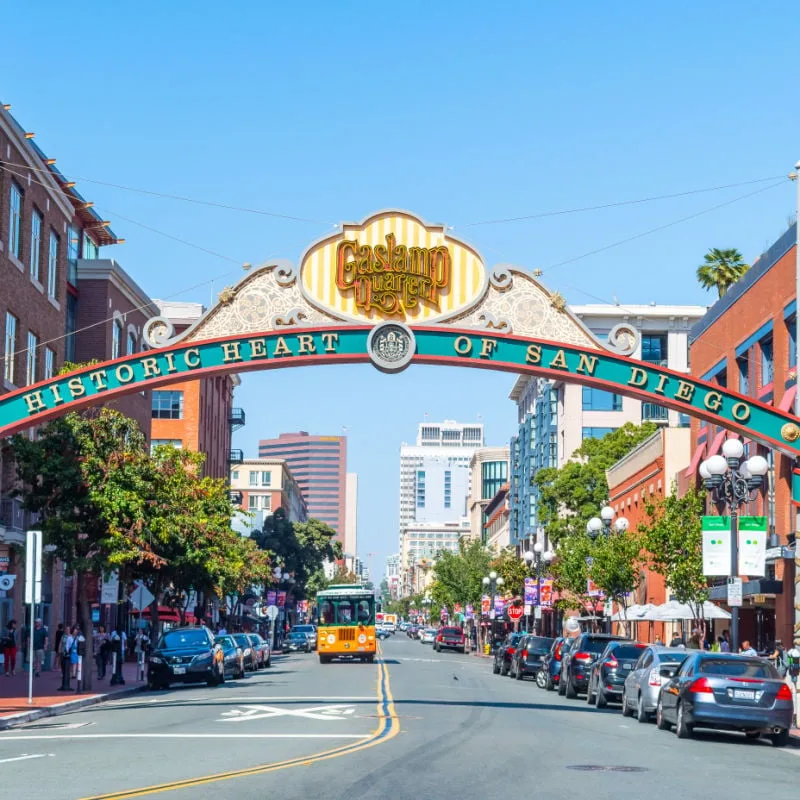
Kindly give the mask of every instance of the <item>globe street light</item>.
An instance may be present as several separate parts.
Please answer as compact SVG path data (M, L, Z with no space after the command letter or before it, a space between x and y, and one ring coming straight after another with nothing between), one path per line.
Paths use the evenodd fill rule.
M542 562L548 564L552 561L554 554L549 550L545 552L543 543L537 540L533 547L533 551L526 551L522 557L530 569L531 565L535 565L537 586L536 601L536 609L534 616L536 633L538 634L541 623L541 568Z
M488 576L484 576L482 580L483 586L488 588L490 593L490 606L489 615L491 622L491 633L494 634L495 610L495 600L496 590L504 585L504 579L496 573L493 569Z
M618 517L614 520L615 510L609 505L604 505L600 511L600 516L592 517L587 523L587 533L594 542L602 532L607 540L610 536L613 528L614 532L621 534L625 532L629 526L629 520L623 516ZM610 620L606 626L610 632ZM587 558L587 562L591 567L591 562Z
M739 579L738 550L738 525L739 507L755 499L764 485L764 480L769 467L767 460L762 456L754 455L741 464L741 459L744 453L744 445L738 438L728 437L722 445L722 455L713 455L700 464L699 472L704 481L704 486L716 502L729 509L731 521L731 543L730 547L731 563L731 579ZM739 606L732 606L730 631L731 651L736 652L738 648Z

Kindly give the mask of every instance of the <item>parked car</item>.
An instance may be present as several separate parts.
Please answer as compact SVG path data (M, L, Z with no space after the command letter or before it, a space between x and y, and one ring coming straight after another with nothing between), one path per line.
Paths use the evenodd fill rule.
M216 644L214 634L206 627L199 628L177 628L162 634L155 648L151 651L148 661L148 687L153 688L168 688L171 683L182 683L205 682L210 686L215 686L224 682L225 678L224 656L222 647Z
M287 637L283 641L283 653L296 652L301 652L310 653L312 649L311 643L306 633L301 631L291 631Z
M378 626L380 627L376 627L376 634L377 638L382 640L391 637L391 632L389 629L382 626Z
M436 638L437 633L436 629L432 628L426 628L420 632L419 640L423 644L433 644Z
M248 636L256 656L258 667L262 667L267 668L271 666L271 652L269 644L260 634L254 633L249 633Z
M775 747L788 745L793 713L793 697L791 689L771 664L761 658L692 650L677 670L670 666L660 666L660 672L667 680L660 690L656 713L657 727L662 730L668 730L674 725L677 738L691 738L696 727L741 731L749 738L756 739L763 735L768 736Z
M434 644L434 650L440 652L444 649L454 649L462 653L466 653L466 639L463 629L458 627L441 627L438 632Z
M231 635L216 636L215 643L222 648L225 673L225 677L242 678L245 676L245 669L243 651L239 646Z
M317 629L315 625L311 624L300 624L292 626L290 632L301 632L306 634L313 648L316 648L317 642Z
M248 635L244 633L236 633L232 635L238 646L242 649L246 671L255 671L258 669L257 662L257 656Z
M493 664L493 674L508 675L511 664L511 660L524 634L517 632L508 634L500 645L495 648Z
M573 639L568 649L562 651L562 665L560 675L558 691L560 695L565 695L569 698L575 698L579 692L583 693L587 691L590 674L594 662L603 651L610 641L632 641L624 637L607 634L590 633L586 632L580 634Z
M599 709L605 708L609 702L621 702L625 680L627 676L633 669L646 645L641 643L633 643L625 641L613 641L608 643L598 659L594 662L590 674L587 692L587 704L594 704Z
M549 652L548 652L543 660L541 669L536 676L536 682L539 687L550 691L554 690L559 683L560 678L562 655L563 650L570 645L571 640L564 637L559 637L554 640Z
M526 635L521 640L511 660L510 675L520 681L527 676L535 676L540 672L546 656L553 645L554 639L535 635Z
M655 712L661 687L668 680L660 674L660 666L670 666L677 670L687 653L681 649L652 645L645 648L629 675L625 679L622 700L622 712L624 716L634 715L639 722L646 723Z

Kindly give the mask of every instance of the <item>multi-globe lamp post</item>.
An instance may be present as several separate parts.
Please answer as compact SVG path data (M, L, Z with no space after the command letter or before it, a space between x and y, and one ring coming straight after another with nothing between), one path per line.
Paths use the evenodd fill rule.
M498 576L497 572L493 570L488 575L483 577L482 582L484 588L489 590L490 594L490 608L489 615L491 622L490 632L493 639L495 629L495 598L497 590L504 585L504 580L502 576Z
M524 552L523 559L530 569L533 564L535 569L537 585L536 606L536 610L534 614L534 629L537 634L540 632L541 620L541 575L542 563L549 565L554 558L554 553L550 550L545 551L543 542L537 540L532 550Z
M601 508L599 516L592 517L587 523L587 533L594 543L601 534L607 539L611 536L612 530L618 534L623 534L629 528L629 521L625 516L620 516L615 519L615 511L611 506L606 505ZM587 559L590 567L591 561Z
M769 465L764 457L757 455L752 456L743 462L744 446L741 440L731 437L725 440L722 446L722 455L714 455L702 462L699 468L699 474L704 481L704 485L716 502L729 509L731 522L730 539L731 578L739 578L738 549L738 525L739 507L754 500L763 486ZM739 606L732 606L730 630L731 652L737 652L739 645Z

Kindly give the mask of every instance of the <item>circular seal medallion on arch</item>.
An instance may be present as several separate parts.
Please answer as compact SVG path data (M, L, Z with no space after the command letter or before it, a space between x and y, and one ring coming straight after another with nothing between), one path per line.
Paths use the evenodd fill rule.
M367 342L368 353L374 365L380 370L386 372L398 372L406 368L416 352L416 341L413 331L404 324L396 322L386 322L376 326L370 331Z

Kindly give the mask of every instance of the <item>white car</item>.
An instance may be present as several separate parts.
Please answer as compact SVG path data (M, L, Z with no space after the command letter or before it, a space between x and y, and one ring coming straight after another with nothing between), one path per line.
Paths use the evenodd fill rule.
M434 628L427 628L420 632L420 640L422 644L433 644L435 640L437 632Z

